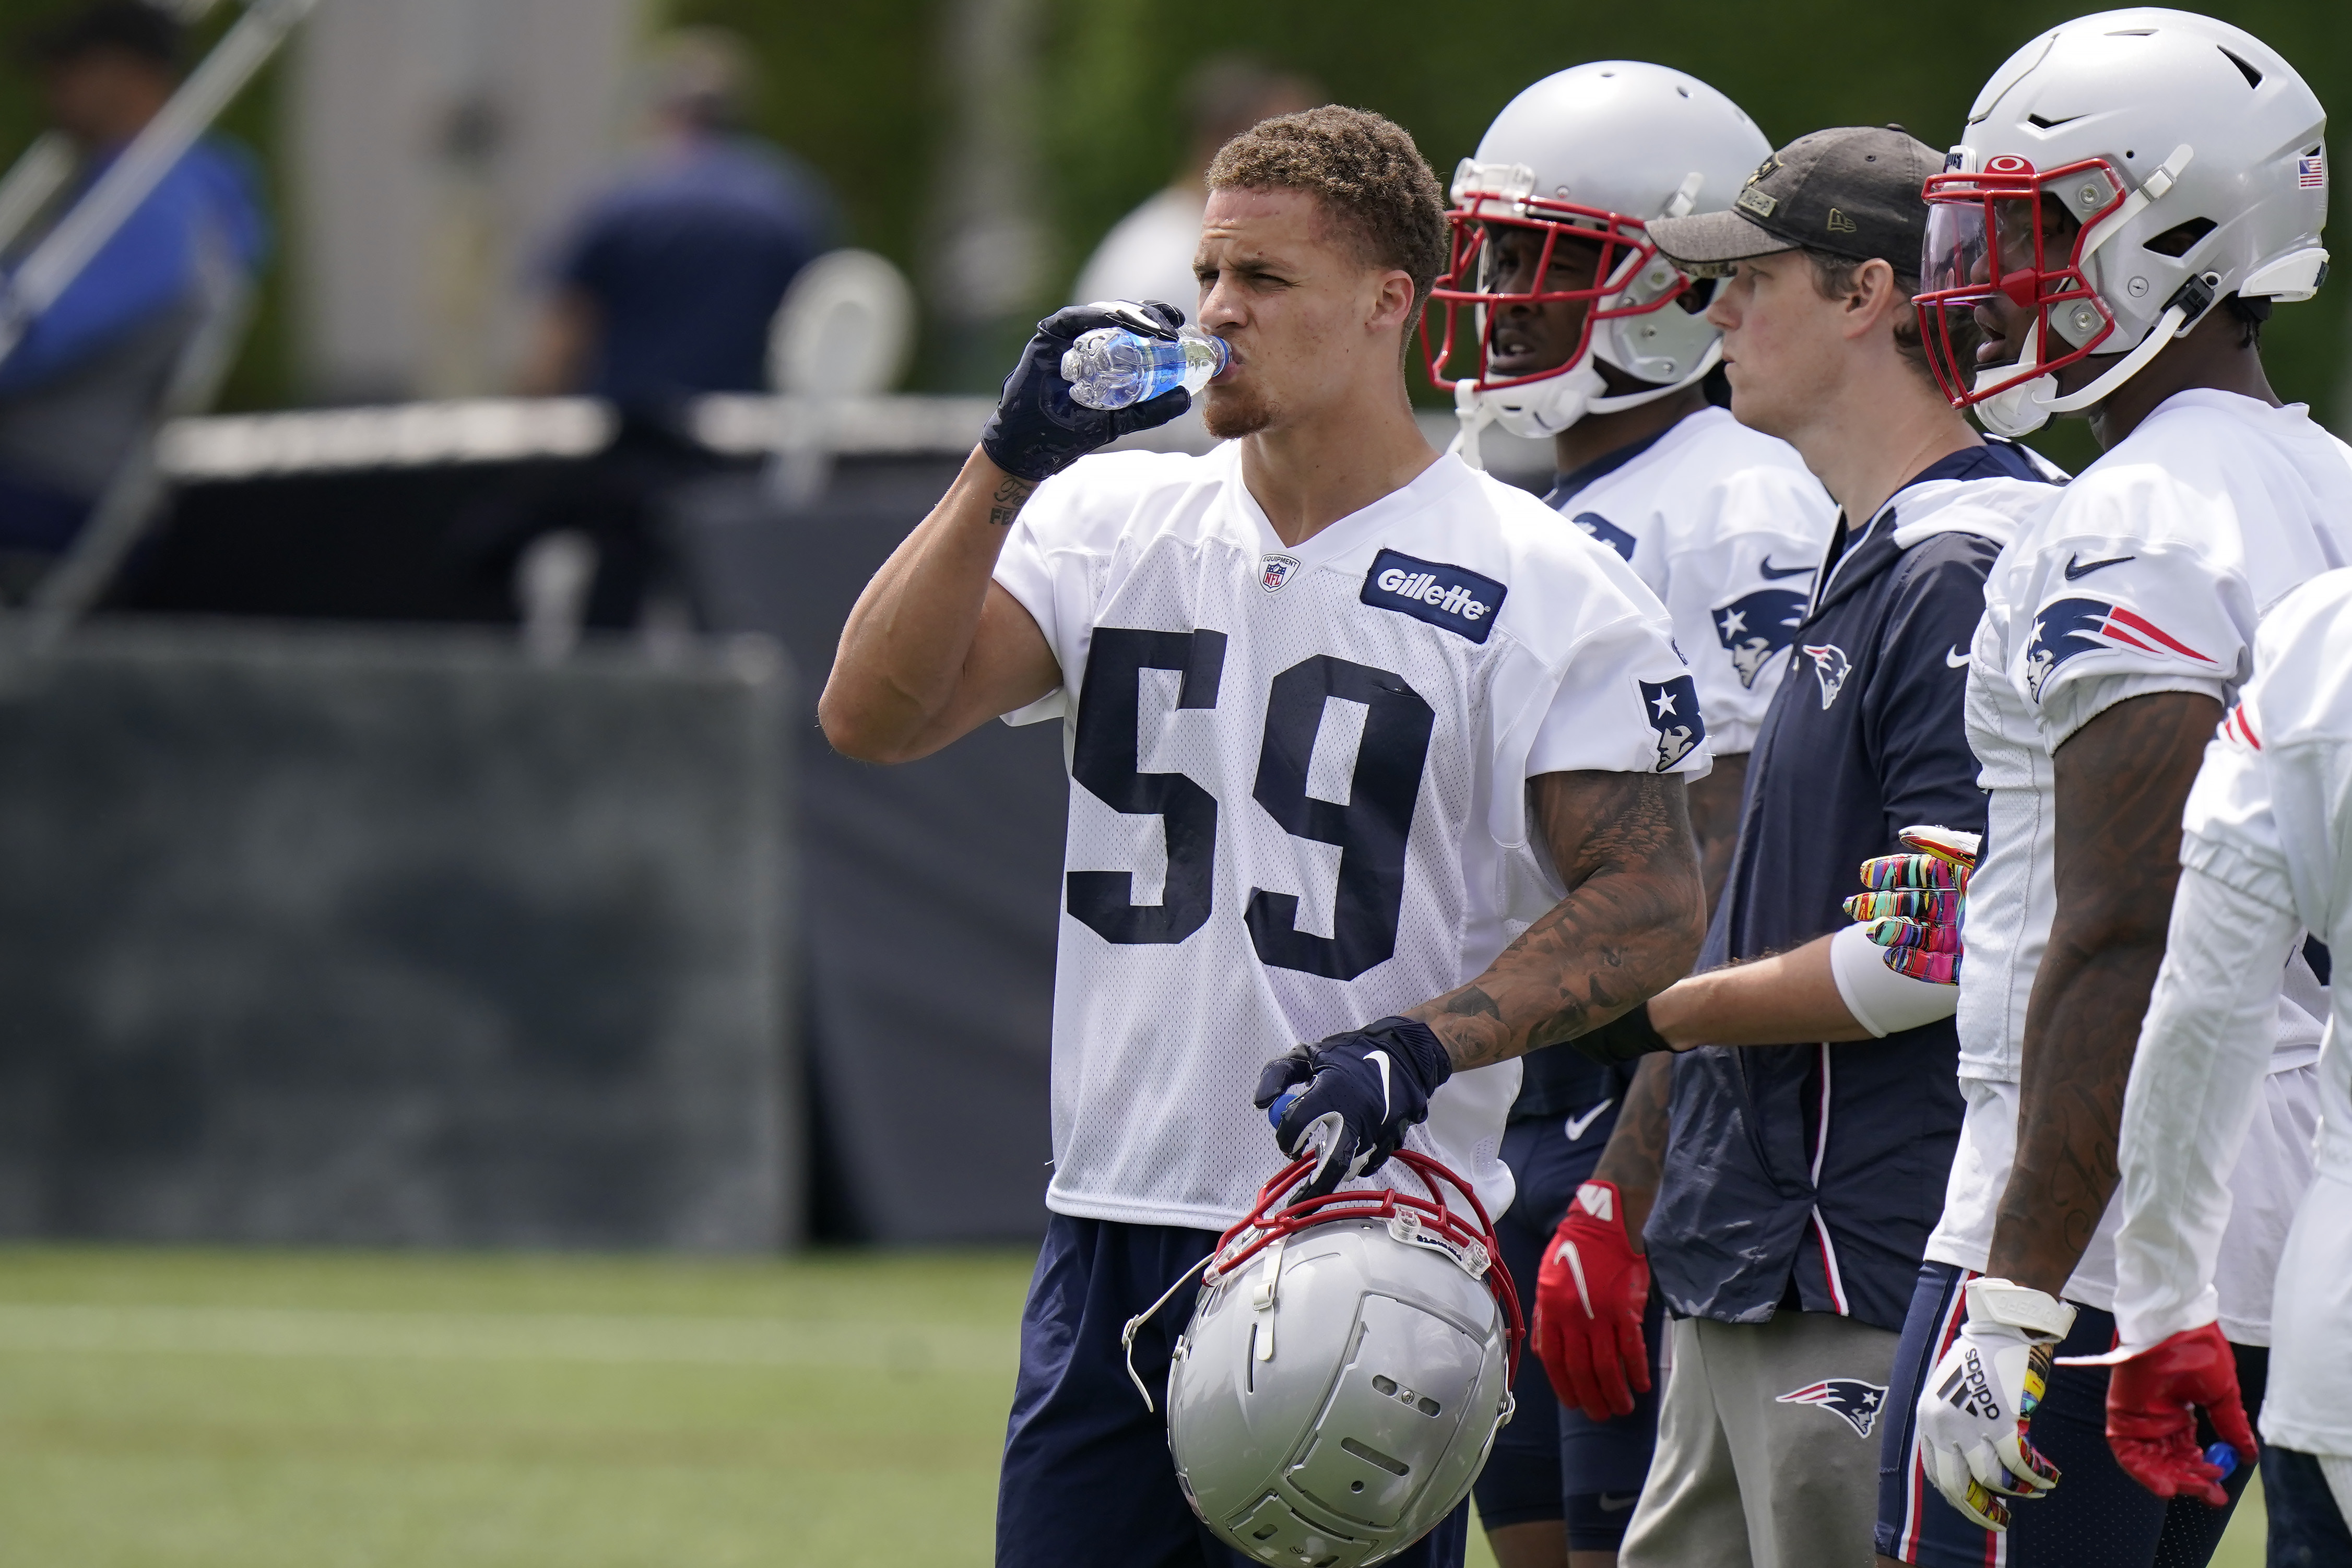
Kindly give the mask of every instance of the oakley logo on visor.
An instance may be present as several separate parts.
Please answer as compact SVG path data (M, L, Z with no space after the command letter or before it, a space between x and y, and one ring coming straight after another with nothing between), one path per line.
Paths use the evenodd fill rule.
M1419 559L1392 550L1382 550L1376 558L1360 592L1360 601L1367 605L1404 613L1483 645L1488 639L1496 615L1508 593L1505 583L1457 566Z

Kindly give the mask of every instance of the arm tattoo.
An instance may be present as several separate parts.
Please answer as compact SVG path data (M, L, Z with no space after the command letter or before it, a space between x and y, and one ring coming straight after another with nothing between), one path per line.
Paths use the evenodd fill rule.
M1008 528L1013 523L1025 502L1037 487L1037 482L1008 475L999 484L992 494L989 520L993 525Z
M2032 987L2024 1031L2016 1160L2000 1203L1987 1271L2057 1295L2086 1249L2119 1179L2116 1148L2123 1100L2138 1033L2162 956L2177 880L2183 806L2221 707L2201 694L2159 693L2126 700L2096 716L2063 743L2055 755L2055 915L2051 937Z
M1661 1182L1669 1131L1669 1109L1674 1057L1655 1053L1643 1059L1636 1069L1612 1134L1593 1172L1594 1179L1612 1182L1618 1188L1624 1210L1623 1220L1635 1252L1645 1251L1641 1236Z
M1443 1040L1457 1070L1486 1065L1573 1038L1611 1020L1686 973L1704 936L1703 894L1681 779L1671 776L1586 772L1543 775L1530 786L1534 815L1569 894L1508 946L1475 981L1409 1011Z

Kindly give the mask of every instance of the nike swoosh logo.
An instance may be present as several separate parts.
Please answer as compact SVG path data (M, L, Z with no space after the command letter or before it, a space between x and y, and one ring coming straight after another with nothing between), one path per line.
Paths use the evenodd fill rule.
M1759 568L1760 574L1768 580L1777 580L1803 575L1811 576L1818 569L1814 566L1801 566L1795 568L1775 568L1768 553Z
M1366 1052L1366 1060L1377 1063L1380 1071L1383 1095L1382 1120L1386 1122L1390 1113L1390 1059L1385 1051L1376 1050Z
M1955 647L1946 653L1945 661L1948 668L1965 668L1970 664L1970 656L1967 651Z
M1581 1261L1580 1250L1573 1241L1559 1241L1556 1258L1570 1268L1580 1302L1590 1320L1597 1320L1598 1315L1592 1306Z
M1579 1141L1598 1118L1614 1103L1613 1097L1598 1103L1581 1116L1571 1116L1566 1119L1563 1128L1570 1142Z
M2103 559L2088 562L2080 562L2077 555L2070 554L2069 560L2062 570L2065 580L2072 581L2107 567L2130 561L2137 559L2134 554Z
M1598 1507L1603 1511L1610 1512L1621 1511L1632 1508L1638 1500L1639 1493L1626 1494L1621 1498L1613 1497L1606 1493L1601 1493L1596 1500Z

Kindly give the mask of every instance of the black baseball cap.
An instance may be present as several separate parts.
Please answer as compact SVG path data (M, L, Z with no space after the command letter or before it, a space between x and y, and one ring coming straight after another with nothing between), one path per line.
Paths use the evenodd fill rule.
M1685 217L1652 219L1645 226L1661 252L1686 270L1704 274L1751 257L1805 247L1857 260L1885 259L1902 277L1917 275L1928 214L1921 192L1926 179L1943 169L1943 157L1898 126L1835 128L1807 134L1771 154L1748 180L1727 210Z

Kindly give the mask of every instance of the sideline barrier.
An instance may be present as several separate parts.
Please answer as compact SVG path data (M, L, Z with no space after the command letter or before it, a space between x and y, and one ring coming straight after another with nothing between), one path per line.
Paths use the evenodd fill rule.
M773 645L748 639L657 666L633 652L591 646L560 666L534 666L495 633L292 630L114 622L76 633L45 660L9 666L0 707L0 1235L196 1242L772 1249L798 1240L805 1163L788 956L793 939L789 666Z

